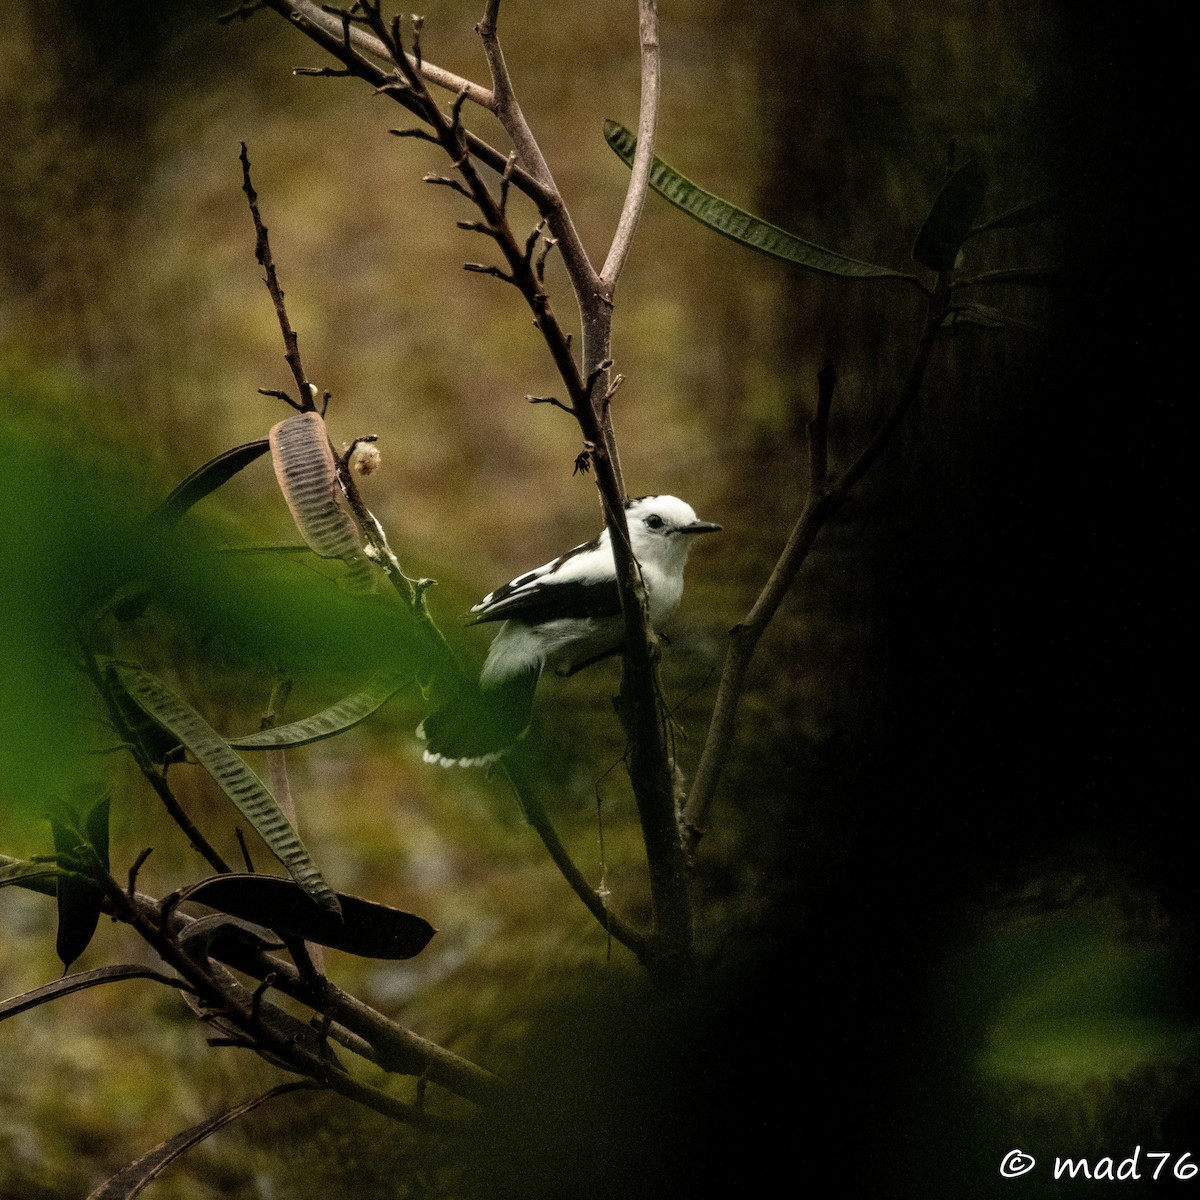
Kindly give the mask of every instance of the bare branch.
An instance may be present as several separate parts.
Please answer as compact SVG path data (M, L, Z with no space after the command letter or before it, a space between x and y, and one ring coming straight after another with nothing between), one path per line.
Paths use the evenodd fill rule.
M414 13L411 17L413 33L413 49L412 60L418 73L422 75L424 66L421 46L421 34L424 22L424 17ZM393 36L395 40L395 49L400 49L399 36L399 24L396 20L393 24Z
M501 177L499 205L501 213L506 213L508 195L512 174L517 162L516 151L511 151Z
M535 273L539 284L544 282L545 263L549 254L557 244L557 239L545 236L535 262Z
M240 153L243 178L243 189L247 198L256 234L255 256L266 273L265 282L273 302L285 346L285 359L291 370L302 398L300 405L301 410L313 407L311 386L308 382L301 363L297 336L289 320L284 301L284 293L280 285L270 249L267 229L262 220L250 174L250 164L246 145L242 142Z
M344 63L351 73L418 115L424 117L409 85L400 83L392 69L396 64L382 39L347 26L344 34L342 22L305 0L264 0L265 5L288 19L304 34ZM418 77L415 63L407 59L407 64L417 78L426 78L457 93L466 87L467 97L490 110L490 93L446 71L435 77L431 65L425 62ZM521 167L513 172L512 182L545 212L561 206L561 198ZM498 173L504 169L507 156L473 133L465 132L465 139L470 153ZM371 59L388 62L386 70Z
M544 404L548 404L558 408L567 413L573 416L575 415L574 409L552 396L540 396L528 395L524 398L532 405Z
M562 251L581 311L595 289L598 279L571 217L564 204L547 162L516 98L500 44L497 29L500 0L487 0L484 17L476 27L492 77L493 111L510 137L521 164L546 190L550 202L539 207L562 244Z
M504 760L504 772L528 821L538 834L559 870L578 897L607 932L641 958L647 953L650 945L649 939L631 928L607 907L606 897L586 881L559 838L544 808L525 779L519 765L510 759Z
M542 234L545 227L545 220L541 219L527 237L525 242L524 253L527 261L532 261L534 251ZM542 281L541 274L538 274L538 283Z
M639 33L641 48L641 91L636 150L622 213L607 257L600 274L607 294L611 297L626 261L645 201L654 157L660 90L660 54L657 0L639 0Z
M415 138L436 144L439 144L438 139L427 131L418 127L418 128L401 129L393 128L388 131L391 135L401 138Z
M463 265L463 270L474 273L484 274L501 280L510 284L516 284L515 279L497 266L470 262Z
M467 89L469 100L483 108L493 110L494 102L490 91L455 74L414 56L408 56L410 63L423 79L436 86L455 92ZM306 0L263 0L272 7L299 24L304 21L340 38L343 34L343 23L339 17ZM388 47L380 38L362 29L351 27L348 34L350 47L355 51L380 61L391 63L393 57Z
M423 182L433 185L447 187L455 191L469 200L472 199L470 192L459 182L449 177L431 174L426 174L423 178Z
M279 399L283 401L299 412L307 411L304 406L291 398L287 393L281 390L260 388L256 389L258 394Z
M817 414L809 430L812 473L805 505L770 576L744 620L730 631L730 640L708 733L692 789L680 813L680 831L690 854L699 842L732 744L737 711L746 675L757 644L782 602L825 523L838 511L848 494L890 442L919 393L930 354L944 314L949 293L948 276L942 276L931 300L925 326L913 360L893 408L847 471L839 478L828 476L825 461L825 422L836 376L826 365L820 374Z

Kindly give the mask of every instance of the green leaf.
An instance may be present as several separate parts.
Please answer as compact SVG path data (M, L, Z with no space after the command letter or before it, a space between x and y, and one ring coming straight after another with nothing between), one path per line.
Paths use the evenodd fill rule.
M437 930L419 916L361 898L338 894L343 921L337 922L330 914L309 903L291 880L260 874L230 874L217 875L183 891L181 901L195 902L270 929L285 937L294 937L364 957L390 960L411 958L424 949Z
M49 895L54 895L56 890L55 878L63 873L55 863L34 862L0 855L0 887L9 886L20 886Z
M340 911L337 899L326 883L301 840L265 784L196 711L158 679L135 664L113 661L107 663L112 675L146 713L180 740L239 809L305 892L324 908L335 914Z
M651 170L650 187L668 201L717 233L768 256L817 273L852 280L898 279L916 283L915 277L888 268L854 259L815 244L757 217L709 193L656 156ZM626 164L632 166L637 139L628 129L613 120L605 120L604 135L609 145Z
M61 997L105 983L138 978L150 979L175 988L179 987L180 981L138 964L117 964L72 974L39 988L0 1002L0 1021Z
M973 160L969 160L953 171L940 190L916 238L912 253L914 260L937 271L953 270L958 253L967 237L984 199L988 183L987 173Z
M315 1085L307 1081L291 1081L277 1086L264 1094L227 1110L176 1135L158 1146L111 1177L90 1194L87 1200L132 1200L170 1164L188 1150L223 1127L279 1095L298 1090L311 1088Z
M268 439L259 439L231 449L215 457L185 478L152 513L150 520L168 526L177 522L189 508L222 485L269 449Z
M1056 193L1048 193L1035 198L1011 208L971 229L967 237L972 237L980 233L997 229L1018 227L1035 223L1053 216L1062 206L1062 196Z
M58 920L56 939L56 952L67 969L86 949L96 932L105 894L97 884L79 874L68 871L60 875L57 881L57 898ZM97 865L107 870L109 863L108 829L109 799L107 795L95 803L86 815L83 830L79 831L69 814L62 819L51 817L55 850L67 863L78 858L85 869Z
M145 711L123 686L109 675L108 680L114 684L109 691L113 706L119 713L129 733L146 758L153 763L161 764L176 754L181 748L180 740Z
M404 686L407 681L387 672L375 676L365 687L312 716L282 726L266 729L228 741L229 746L239 750L261 750L289 748L308 744L340 734L356 726L374 713Z

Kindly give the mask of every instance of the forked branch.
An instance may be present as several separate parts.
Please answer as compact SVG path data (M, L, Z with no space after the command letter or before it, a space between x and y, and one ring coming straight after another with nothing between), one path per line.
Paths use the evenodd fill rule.
M349 69L418 117L446 153L504 260L504 269L478 263L472 269L498 275L521 290L563 382L569 407L583 434L612 541L618 588L627 634L619 709L629 745L628 764L646 845L654 916L650 957L687 965L692 955L691 911L682 848L676 828L671 768L662 731L655 652L647 617L647 597L629 540L624 508L626 495L611 419L609 365L611 358L612 295L643 205L653 151L658 91L658 29L656 0L639 0L639 21L643 77L639 154L642 160L631 181L604 277L595 272L515 96L497 34L499 0L488 0L478 28L494 85L487 95L462 80L449 115L432 100L425 85L429 66L402 46L400 21L383 18L380 0L360 0L351 13L316 15L306 0L267 0ZM583 360L578 362L543 285L540 264L526 240L513 234L504 203L510 184L534 200L562 255L580 312ZM518 163L465 130L460 123L461 106L473 99L496 113L514 144ZM498 199L481 177L477 164L488 165L503 177ZM374 40L365 54L354 23L363 22ZM395 70L385 71L369 58L381 49Z

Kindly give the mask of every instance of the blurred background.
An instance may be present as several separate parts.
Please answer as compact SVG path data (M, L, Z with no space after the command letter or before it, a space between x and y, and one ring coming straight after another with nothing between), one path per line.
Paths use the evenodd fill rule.
M501 780L424 766L412 732L425 707L414 685L358 731L292 756L303 837L335 887L422 913L441 931L422 957L399 966L330 955L333 978L418 1031L514 1079L521 1103L448 1149L321 1096L288 1097L223 1131L152 1185L158 1197L737 1195L773 1176L844 1179L846 1196L1048 1195L1047 1159L1185 1150L1197 1127L1196 852L1178 817L1188 777L1183 567L1189 523L1176 448L1185 430L1169 379L1182 352L1181 270L1170 255L1183 198L1161 156L1173 137L1169 62L1145 67L1152 33L1127 6L1081 14L1048 0L679 1L664 5L661 155L715 193L844 254L908 270L911 241L940 185L950 142L989 171L985 217L1049 190L1067 197L1061 219L970 241L966 270L1061 263L1060 289L982 293L1031 330L963 329L940 345L901 439L822 538L759 651L728 771L697 861L698 941L711 975L702 997L655 997L627 952L607 942L553 869ZM113 642L165 676L224 733L255 729L278 671L296 678L287 717L313 712L397 657L386 600L354 603L309 561L225 553L297 540L265 459L195 510L172 553L148 561L137 522L188 472L223 449L261 436L288 411L255 389L291 387L242 192L237 148L244 140L309 377L333 393L327 419L335 442L377 433L384 466L362 486L408 573L436 577L430 608L467 662L481 662L490 630L465 627L469 605L503 581L594 535L601 523L592 481L571 472L579 434L566 415L523 398L556 391L552 367L515 292L459 268L491 248L457 226L466 202L420 177L447 169L435 147L388 136L406 114L353 80L295 78L322 55L271 12L220 26L226 4L15 0L0 32L0 438L5 456L0 600L0 854L48 853L47 798L113 791L115 871L153 844L141 886L158 895L205 873L97 723L96 704L61 651L77 605L110 569L152 576L156 603ZM844 466L887 409L912 354L923 314L907 288L807 277L718 238L652 197L617 296L615 417L630 492L679 494L726 531L696 548L663 667L685 775L695 772L728 628L747 612L803 503L816 369L830 356L839 367L831 453ZM69 998L0 1025L0 1198L77 1198L161 1139L277 1081L268 1065L209 1047L176 996L128 982ZM638 87L633 7L505 1L500 32L519 95L594 260L603 260L628 176L600 135L605 117L636 123ZM619 672L613 663L543 685L531 746L542 796L584 872L635 920L648 913L641 850L611 703ZM0 891L0 991L9 996L56 977L53 903L8 887ZM443 0L423 14L426 57L482 81L477 4ZM228 805L195 770L172 779L195 818L235 857ZM124 929L104 924L78 968L145 956ZM1017 1145L1040 1162L1024 1180L1001 1180L997 1165ZM548 277L561 319L575 321L565 277L552 257ZM468 126L504 146L491 118L469 109Z

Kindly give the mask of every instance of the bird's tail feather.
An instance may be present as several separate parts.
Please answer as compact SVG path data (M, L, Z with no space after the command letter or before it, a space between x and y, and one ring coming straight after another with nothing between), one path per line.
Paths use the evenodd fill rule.
M486 766L495 762L524 736L528 730L534 693L540 670L535 668L512 677L495 686L460 694L443 707L426 717L417 730L417 736L425 742L424 758L426 762L446 766Z

